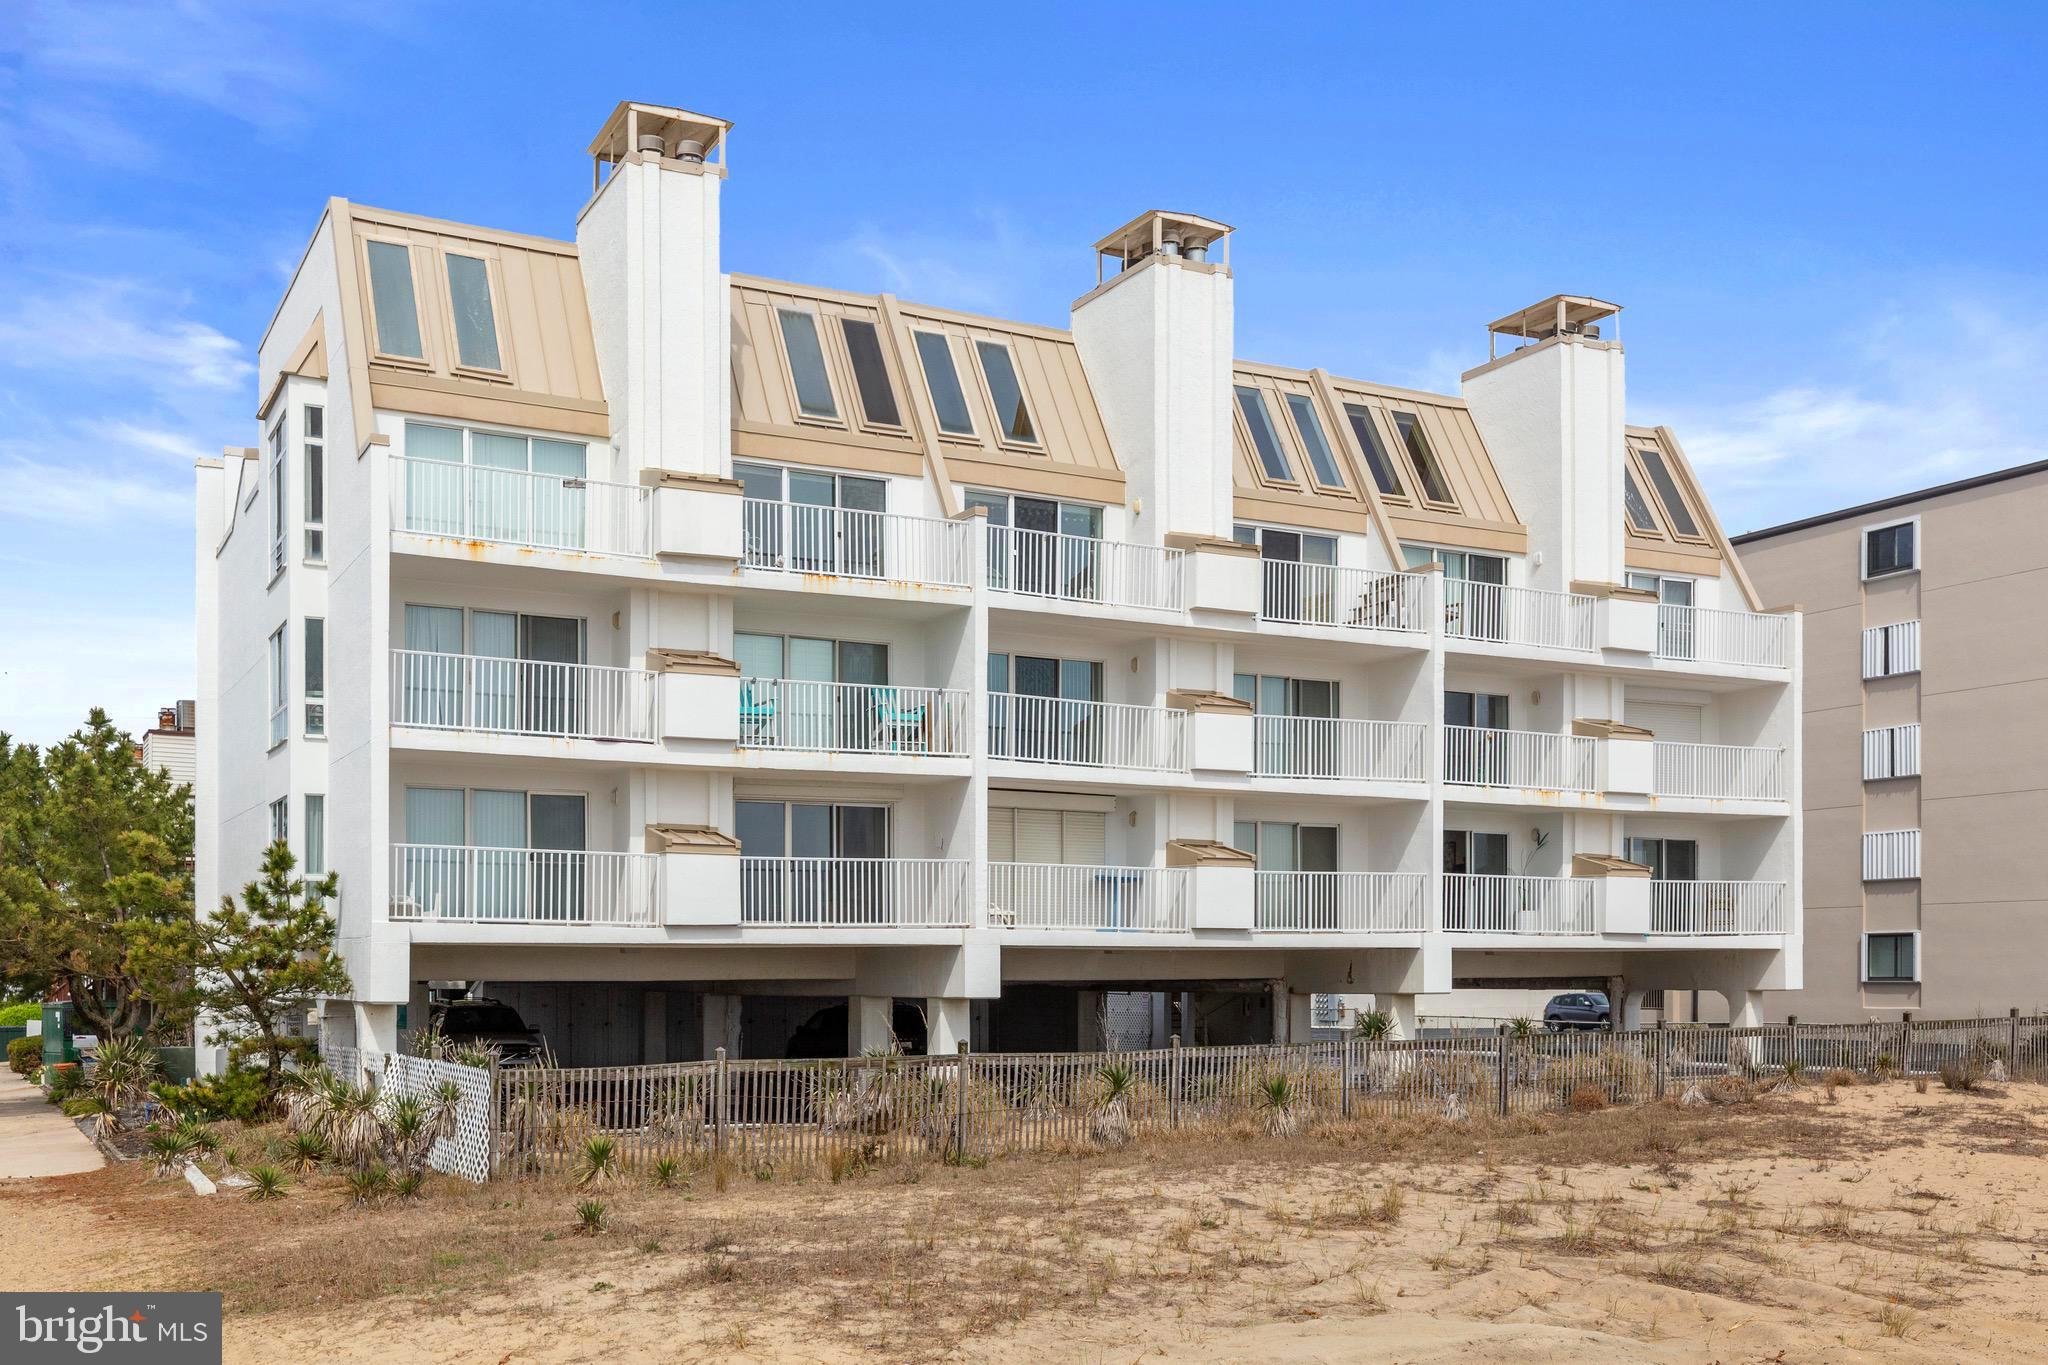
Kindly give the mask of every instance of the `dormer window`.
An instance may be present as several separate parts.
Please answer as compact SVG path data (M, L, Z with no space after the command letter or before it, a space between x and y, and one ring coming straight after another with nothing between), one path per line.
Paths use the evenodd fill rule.
M1262 394L1257 388L1240 385L1235 387L1235 395L1249 429L1255 452L1266 477L1275 482L1295 482L1295 476L1281 447Z
M1405 446L1420 484L1425 500L1446 505L1455 505L1418 417L1414 413L1394 412L1392 416L1398 433Z
M376 349L382 355L417 360L424 359L409 248L403 244L369 239L365 244L370 280L376 336Z
M999 437L1004 440L1035 444L1037 440L1009 346L997 342L982 340L975 343L1000 428Z
M503 371L487 263L479 258L449 253L445 257L450 298L453 312L458 365L464 368L491 371Z
M864 319L843 316L841 320L842 333L854 373L859 400L865 420L873 426L901 427L902 420L889 378L877 329L873 323Z
M804 417L835 422L839 417L814 316L809 311L780 309L778 317L797 397L799 412Z
M1680 539L1702 539L1701 531L1672 474L1661 450L1651 445L1638 445L1636 451L1664 510L1667 523Z
M1632 469L1623 465L1625 510L1630 529L1640 534L1653 536L1659 533L1647 499L1636 479Z
M1382 441L1376 424L1369 409L1360 404L1345 404L1345 410L1348 421L1363 453L1376 486L1384 496L1406 497L1391 458Z
M1285 400L1309 459L1315 481L1326 487L1341 488L1345 485L1311 400L1303 394L1287 394Z
M949 435L972 437L974 430L947 336L935 333L915 332L914 339L941 432Z

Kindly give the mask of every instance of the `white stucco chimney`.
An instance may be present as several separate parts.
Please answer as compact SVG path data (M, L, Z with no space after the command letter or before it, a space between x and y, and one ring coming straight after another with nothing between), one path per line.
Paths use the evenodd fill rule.
M1573 581L1623 582L1624 518L1622 478L1625 428L1624 354L1618 337L1602 337L1602 323L1618 315L1620 306L1587 297L1558 295L1506 316L1488 326L1493 348L1506 336L1520 346L1463 375L1462 394L1521 518L1530 528L1529 586L1562 591Z
M1233 442L1230 408L1234 333L1234 283L1228 262L1228 225L1189 215L1151 210L1095 244L1099 285L1072 306L1072 333L1114 449L1125 468L1132 540L1158 544L1170 533L1228 537L1231 531ZM1119 271L1105 281L1100 278L1104 257L1114 257Z
M595 193L578 218L576 239L614 443L624 452L628 469L725 476L730 474L729 312L726 281L720 270L720 191L725 174L726 121L669 107L621 102L591 145Z

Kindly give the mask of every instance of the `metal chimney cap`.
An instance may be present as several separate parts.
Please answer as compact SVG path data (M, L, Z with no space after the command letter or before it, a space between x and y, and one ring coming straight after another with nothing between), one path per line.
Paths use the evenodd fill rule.
M705 160L705 144L699 140L684 138L677 141L674 154L675 159L687 162L700 163Z
M661 156L666 154L666 145L664 140L658 133L641 133L637 139L636 151Z

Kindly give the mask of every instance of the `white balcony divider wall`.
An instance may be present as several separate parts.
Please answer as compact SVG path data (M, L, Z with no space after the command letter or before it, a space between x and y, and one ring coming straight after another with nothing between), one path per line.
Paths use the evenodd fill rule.
M1005 526L987 526L990 588L1011 593L1109 605L1181 611L1185 602L1185 551L1165 547Z
M990 757L1082 766L1186 772L1189 713L1182 710L996 692L990 694Z
M1792 661L1793 622L1788 616L1668 604L1659 607L1656 655L1662 658L1737 665L1788 667Z
M644 670L499 657L400 649L391 651L392 723L427 728L598 739L650 741L656 738L656 676Z
M1261 715L1256 717L1254 775L1266 777L1424 781L1427 727L1419 723L1336 718Z
M990 927L1021 929L1177 932L1189 929L1193 878L1192 868L1101 866L993 861L989 866Z
M1788 929L1786 885L1781 882L1659 880L1650 882L1650 934L1690 936L1787 933Z
M1869 881L1918 879L1921 874L1921 831L1917 829L1864 833L1862 848L1862 880Z
M1278 623L1405 631L1427 630L1430 576L1287 560L1262 560L1261 619Z
M1448 579L1443 583L1445 632L1449 638L1590 651L1595 648L1595 599L1587 596L1462 579Z
M970 701L966 691L881 684L844 683L754 677L741 680L739 745L746 747L832 752L871 752L956 756L968 754Z
M1656 741L1654 745L1654 792L1661 796L1761 800L1784 800L1789 798L1789 763L1783 748L1721 745Z
M741 920L747 926L832 927L966 927L971 921L969 863L961 859L799 857L741 857Z
M1454 932L1545 935L1582 935L1598 932L1596 893L1601 879L1477 874L1443 874L1444 929Z
M643 557L652 554L652 489L637 485L612 483L570 474L500 468L443 460L391 457L392 526L395 530L538 548Z
M1463 726L1445 726L1446 760L1443 780L1455 784L1565 791L1593 791L1596 783L1596 742L1590 737L1552 733Z
M661 871L661 857L651 854L416 844L393 845L391 917L395 921L515 924L565 924L642 927L657 924Z
M1260 871L1255 879L1257 929L1278 932L1419 932L1428 928L1427 874L1326 871Z
M968 523L834 506L755 498L743 499L744 535L742 564L755 569L963 587L971 586L972 528Z

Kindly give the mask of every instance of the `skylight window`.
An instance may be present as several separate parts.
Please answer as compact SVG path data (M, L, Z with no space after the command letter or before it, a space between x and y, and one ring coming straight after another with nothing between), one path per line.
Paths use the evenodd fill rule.
M449 288L454 317L458 362L462 367L495 371L502 369L487 266L485 260L451 253L445 256Z
M802 416L836 421L838 414L814 317L809 311L782 309L777 312L797 394L799 411Z
M942 433L960 436L972 436L974 432L965 397L954 363L950 344L944 335L918 331L914 335L919 356Z
M1632 469L1624 465L1624 495L1626 516L1631 529L1644 535L1657 535L1658 531L1648 501L1638 483Z
M1035 444L1037 440L1010 349L1004 344L983 340L975 343L1004 439Z
M1306 395L1288 394L1285 399L1308 456L1316 481L1324 486L1340 488L1345 486L1311 400Z
M1636 451L1640 457L1666 513L1668 523L1681 538L1699 538L1701 533L1697 523L1691 514L1660 450L1650 446L1639 446Z
M366 243L378 353L389 356L424 359L409 249L403 244L371 240Z
M1410 413L1394 412L1392 416L1398 432L1409 454L1426 500L1443 504L1455 504L1417 415Z
M1250 430L1255 451L1266 476L1274 481L1293 482L1295 477L1280 444L1262 395L1256 387L1235 386L1236 397Z
M1383 495L1405 496L1391 458L1384 446L1369 409L1362 405L1348 403L1345 408L1348 420L1363 452L1376 486Z
M894 427L902 426L899 410L889 379L877 330L874 324L863 319L844 317L840 323L854 372L859 399L864 416L869 423Z

